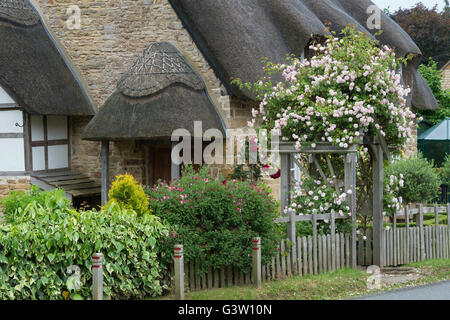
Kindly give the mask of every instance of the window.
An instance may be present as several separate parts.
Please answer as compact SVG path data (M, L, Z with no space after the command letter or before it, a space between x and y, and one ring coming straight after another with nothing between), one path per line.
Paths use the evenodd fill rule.
M31 166L33 172L58 170L61 169L68 169L70 162L69 126L68 118L63 116L53 116L31 115L29 121L31 156Z

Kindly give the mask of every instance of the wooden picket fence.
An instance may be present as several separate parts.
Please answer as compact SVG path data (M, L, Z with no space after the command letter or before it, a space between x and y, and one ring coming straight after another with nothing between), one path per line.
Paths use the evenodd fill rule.
M419 204L419 208L411 209L407 208L394 214L392 228L384 230L384 261L386 266L397 266L421 261L429 259L446 258L450 258L450 227L447 221L447 225L442 227L439 223L439 213L447 213L447 220L450 218L450 204L445 207L440 207L436 205L433 207L425 207ZM368 230L366 234L367 239L358 238L358 250L357 257L358 265L367 266L372 264L372 231ZM434 225L430 226L424 226L423 221L424 221L423 214L434 214L435 218ZM405 223L405 227L397 227L398 218L404 219ZM416 226L410 226L411 219L415 219Z
M313 236L297 237L295 242L288 240L281 240L278 252L272 260L272 264L262 266L262 281L270 281L276 279L281 279L295 275L318 274L335 270L351 266L351 234L335 233L337 234L317 235L315 241Z
M210 268L205 274L199 276L200 261L192 261L190 262L184 263L184 276L185 288L192 292L202 290L220 288L225 288L247 284L251 284L251 273L244 273L238 268L233 266L217 269ZM171 274L173 277L174 272L172 268Z
M276 253L269 264L261 266L261 277L263 282L280 279L296 275L317 274L333 271L347 267L366 266L373 264L373 234L370 228L364 234L353 237L354 229L351 234L335 233L335 219L343 219L332 214L314 215L316 216L305 215L285 217L277 219L277 223L288 223L288 229L291 228L291 238L295 231L295 221L313 221L313 236L295 237L295 240L287 239L281 240ZM450 214L450 204L446 207L425 207L420 204L419 208L413 209L407 208L394 214L393 228L384 230L384 245L383 249L385 266L396 266L436 258L450 258L450 226L439 226L439 213L447 213L448 218ZM185 288L190 291L194 291L217 288L225 288L235 286L252 284L251 273L245 273L233 266L217 269L210 268L206 273L200 276L199 272L201 261L184 262L184 278ZM323 235L317 235L317 221L330 219L331 229L331 234ZM435 226L423 226L423 214L435 213ZM404 218L406 227L402 228L397 227L398 218ZM416 218L417 227L410 226L410 221L412 217Z

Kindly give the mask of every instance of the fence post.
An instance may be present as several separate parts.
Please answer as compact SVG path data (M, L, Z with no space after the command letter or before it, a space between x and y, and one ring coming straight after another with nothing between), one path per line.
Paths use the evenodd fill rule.
M318 267L317 263L318 259L318 237L317 224L318 226L317 219L317 214L313 213L312 216L313 232L312 247L313 253L311 257L313 264L313 271L310 273L315 275L318 274Z
M421 260L425 260L425 246L424 227L424 209L423 204L420 204L419 207L419 223L420 243L421 256Z
M447 203L447 220L448 238L447 237L448 244L447 242L448 256L446 257L450 258L450 203Z
M406 263L410 263L410 232L409 213L409 207L407 204L404 209L405 218L406 232Z
M253 285L257 288L261 288L262 283L261 274L261 238L259 237L255 237L257 238L253 238L252 243L252 275Z
M183 300L185 299L184 280L184 262L183 245L175 245L174 248L174 254L175 276L175 299L178 300Z
M297 265L296 242L297 237L296 234L296 221L295 219L296 215L293 211L289 213L289 220L287 233L290 244L289 243L289 248L288 255L290 251L291 257L291 261L294 272L294 274L297 269Z
M393 234L393 265L396 266L398 265L398 247L397 228L397 210L395 210L393 216L393 226L392 230Z
M101 253L95 253L92 257L92 264L93 280L92 299L95 300L103 300L103 254Z
M287 234L288 238L291 242L295 242L296 236L296 224L295 217L296 215L294 211L291 211L289 214L289 221L287 224Z
M439 217L439 207L436 203L434 206L435 218L435 227L436 247L435 246L436 254L436 258L441 258L440 253L440 236Z
M331 251L332 257L332 261L331 265L332 271L335 271L336 269L336 236L335 217L335 211L333 210L332 209L331 214L330 228L331 234L331 247L332 245Z

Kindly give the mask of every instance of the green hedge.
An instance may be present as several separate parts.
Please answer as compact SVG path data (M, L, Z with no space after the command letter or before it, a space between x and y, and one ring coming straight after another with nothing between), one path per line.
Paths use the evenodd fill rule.
M174 228L170 236L161 245L161 251L164 253L162 263L167 264L173 263L173 244L184 244L185 261L202 261L200 267L200 273L207 271L209 267L218 268L233 265L245 272L251 271L251 239L258 236L262 238L262 260L266 263L271 261L272 254L276 252L277 242L280 238L273 221L277 214L277 205L270 195L270 190L265 186L242 181L224 181L215 179L210 176L207 168L202 168L198 174L189 166L183 173L183 177L170 185L162 184L146 190L150 198L150 206L154 214L160 217Z
M68 276L65 272L69 266L76 265L81 269L81 288L77 294L86 299L91 297L92 274L91 269L91 258L93 253L100 252L104 254L104 294L112 299L139 299L161 294L163 289L161 278L161 266L158 261L157 243L168 231L159 218L152 215L144 215L140 218L135 212L124 210L114 204L99 212L95 211L78 212L68 207L61 190L47 193L35 194L38 200L33 200L25 206L23 201L16 201L18 197L23 200L29 196L15 194L1 202L9 205L6 213L6 221L0 225L0 299L66 299L69 290L66 283ZM44 206L38 199L46 198Z
M391 175L395 177L401 177L404 181L403 186L400 186L397 195L403 198L403 203L428 203L434 200L438 195L441 182L439 175L433 165L420 155L406 159L394 161L385 171L385 178L387 182Z

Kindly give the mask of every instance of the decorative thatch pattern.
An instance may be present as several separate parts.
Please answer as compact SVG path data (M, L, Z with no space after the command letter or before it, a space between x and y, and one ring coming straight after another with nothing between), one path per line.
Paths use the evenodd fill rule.
M4 19L11 22L26 26L31 26L37 24L39 21L39 17L38 15L31 6L26 0L0 0L0 20Z
M63 115L93 115L94 111L91 101L72 69L68 61L43 23L29 1L23 0L0 0L0 84L11 97L23 108L28 112L32 114Z
M194 137L194 121L202 121L202 131L210 129L219 129L225 136L225 126L221 117L207 94L204 82L181 55L175 47L168 43L153 43L146 49L120 81L117 89L108 99L85 129L83 136L86 140L155 139L170 139L174 130L185 129Z
M331 30L340 31L348 24L353 24L359 30L373 36L378 30L368 30L366 26L370 15L366 11L373 3L368 0L235 0L222 1L200 0L169 0L180 18L190 32L194 40L216 71L231 93L243 97L255 98L250 92L238 88L230 83L232 79L238 78L246 82L256 82L261 75L264 65L262 61L264 57L275 63L282 63L287 55L292 54L301 56L313 35L324 35L326 25L330 26ZM381 42L395 48L398 56L405 56L410 53L420 56L421 52L406 32L396 23L382 12L381 19L382 36L377 37ZM434 98L429 99L431 91L418 73L417 80L413 85L421 94L426 92L426 97L413 100L421 104L413 105L418 108L429 109L437 109L437 103Z
M171 44L164 42L160 42L151 44L124 75L120 80L118 84L119 91L128 96L133 97L141 97L153 94L175 83L183 84L195 90L201 90L205 88L204 84L177 50Z

